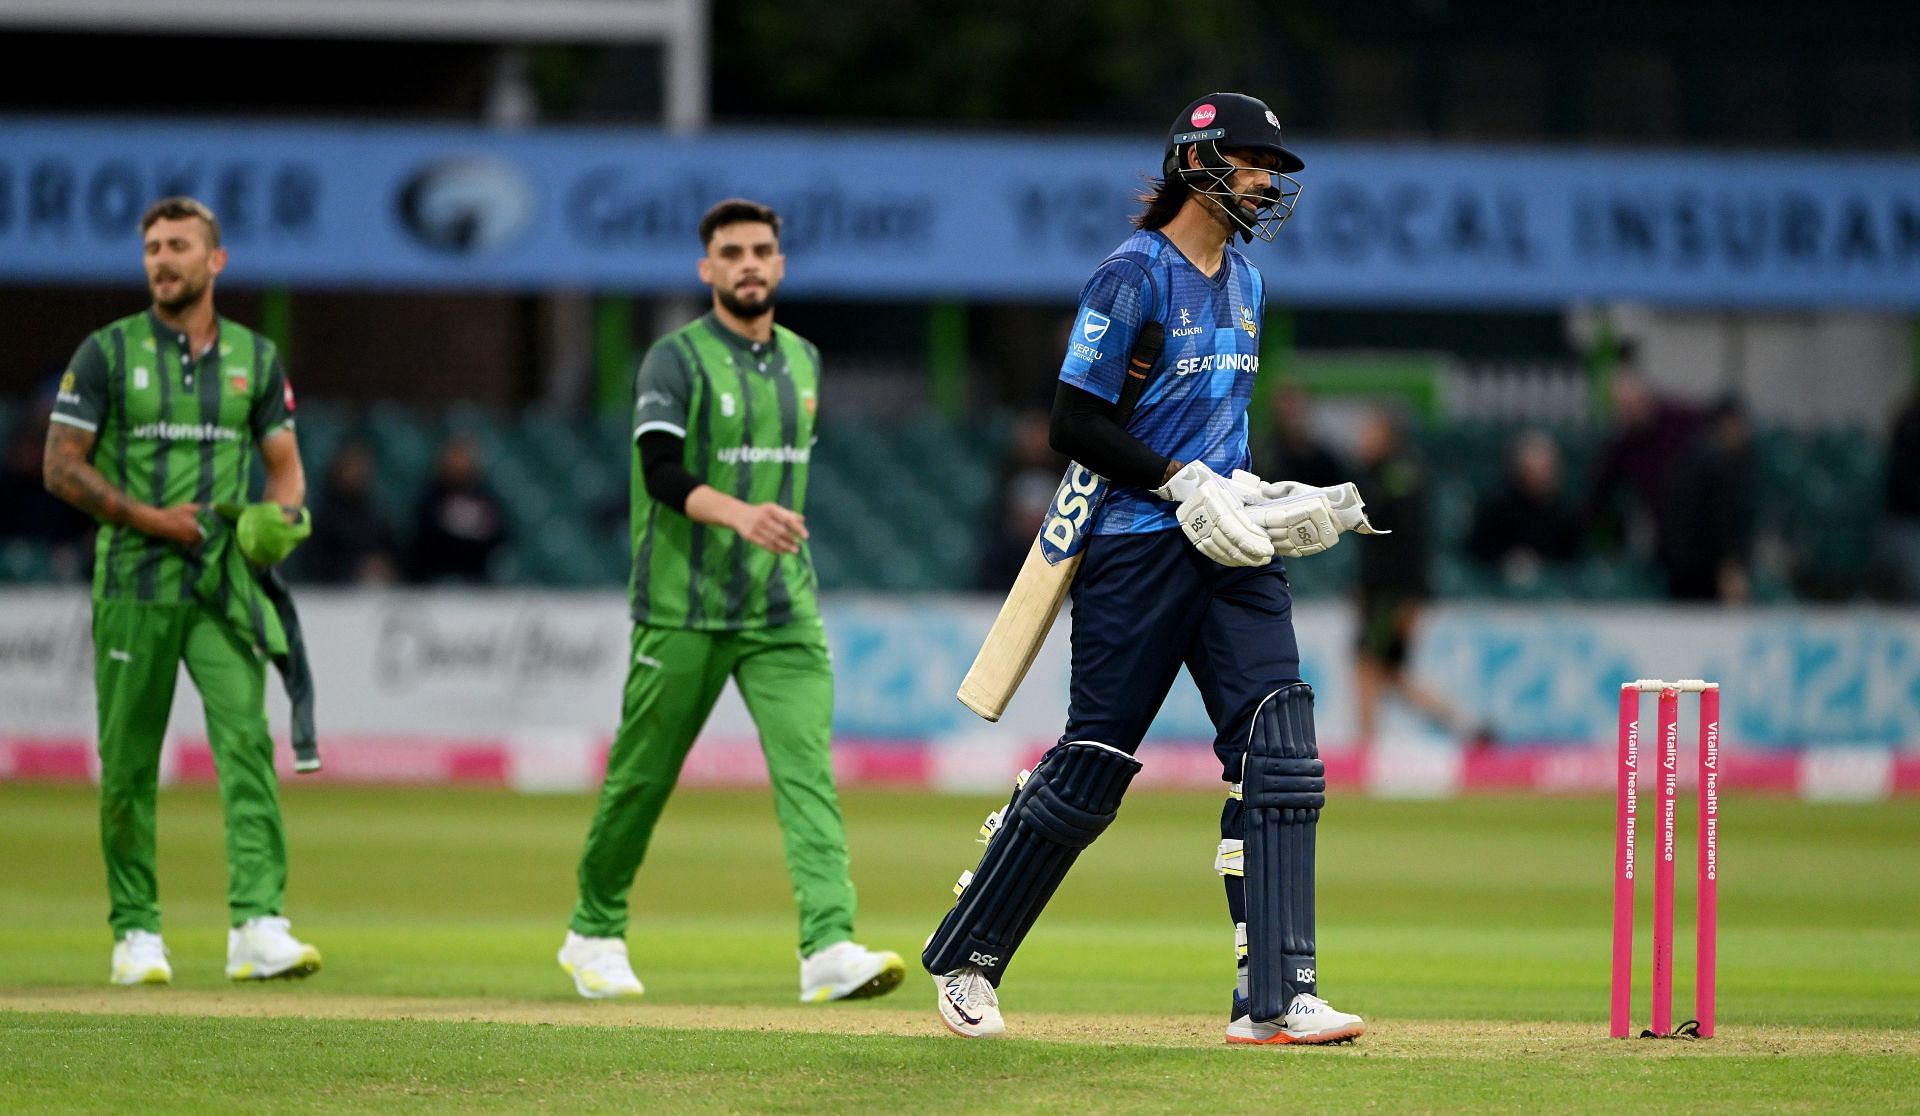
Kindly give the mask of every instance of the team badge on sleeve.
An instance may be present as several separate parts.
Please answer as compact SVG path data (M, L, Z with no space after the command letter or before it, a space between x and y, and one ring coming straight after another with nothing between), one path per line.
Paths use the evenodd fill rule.
M1070 336L1066 363L1066 367L1074 369L1083 374L1094 365L1101 361L1104 354L1101 343L1111 329L1112 321L1108 315L1091 309L1083 309Z

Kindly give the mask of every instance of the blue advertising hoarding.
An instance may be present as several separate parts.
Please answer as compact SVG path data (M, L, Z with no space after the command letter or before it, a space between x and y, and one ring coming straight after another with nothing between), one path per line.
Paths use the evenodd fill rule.
M57 120L0 118L0 283L124 283L135 279L135 218L148 201L168 193L195 193L221 213L233 254L229 281L258 285L525 289L564 287L655 293L690 289L698 216L718 198L741 194L772 203L786 216L791 293L858 298L1072 299L1092 266L1125 235L1134 195L1158 162L1158 137L1003 137L815 131L718 131L685 137L640 130L557 128L504 132L473 127ZM1920 307L1920 159L1487 148L1318 142L1297 143L1308 163L1299 210L1274 244L1250 247L1276 300L1297 305L1540 306L1600 298L1733 307Z

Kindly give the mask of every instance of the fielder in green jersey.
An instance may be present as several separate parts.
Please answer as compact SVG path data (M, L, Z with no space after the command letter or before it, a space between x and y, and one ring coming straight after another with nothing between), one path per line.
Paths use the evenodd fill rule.
M264 466L264 495L295 518L305 500L305 481L293 428L294 396L274 347L267 339L214 313L213 286L227 259L215 215L193 198L168 198L149 207L140 224L152 308L99 329L81 344L59 387L43 465L48 490L99 519L92 593L101 784L101 832L114 936L111 979L117 983L166 983L172 976L162 938L155 863L155 813L160 750L182 661L203 701L225 817L231 924L227 972L234 980L307 975L320 965L317 950L291 937L281 911L286 873L285 844L265 701L266 651L234 620L252 589L225 576L229 528L212 514L213 505L248 500L256 450Z
M627 956L628 897L658 819L696 737L729 677L735 681L760 733L799 915L800 999L810 1003L880 995L900 984L905 968L897 952L869 950L853 941L855 897L831 764L832 672L816 599L804 508L821 366L815 346L773 322L774 296L784 272L777 214L763 205L735 199L715 206L701 222L700 279L712 288L712 312L655 343L638 371L632 473L632 649L621 719L578 872L579 896L558 961L584 997L607 998L642 994Z

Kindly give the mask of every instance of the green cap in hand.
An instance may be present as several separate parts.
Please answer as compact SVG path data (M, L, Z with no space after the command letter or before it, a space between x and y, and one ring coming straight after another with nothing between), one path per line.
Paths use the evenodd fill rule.
M271 501L260 501L243 506L222 504L216 509L221 516L234 523L239 547L248 561L258 566L272 566L284 560L300 542L311 534L311 518L307 508L301 507L292 521L288 520L288 510Z

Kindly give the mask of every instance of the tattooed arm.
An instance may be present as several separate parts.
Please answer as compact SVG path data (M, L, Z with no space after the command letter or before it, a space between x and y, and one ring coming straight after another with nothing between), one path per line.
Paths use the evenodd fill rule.
M197 521L198 505L184 504L162 509L131 499L111 484L89 461L96 434L56 420L50 427L43 459L43 482L49 492L104 523L128 526L143 533L188 546L196 545L202 536Z
M289 426L274 432L258 443L265 470L264 498L281 505L292 514L306 502L306 481L294 430Z

